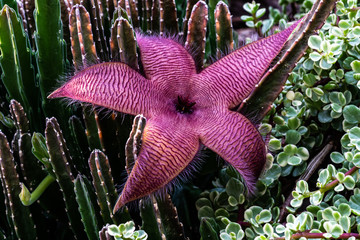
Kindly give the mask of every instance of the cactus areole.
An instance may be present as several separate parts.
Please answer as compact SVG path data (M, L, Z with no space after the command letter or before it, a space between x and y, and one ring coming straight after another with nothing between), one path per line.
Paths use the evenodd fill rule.
M143 68L143 75L125 64L117 62L101 63L87 68L79 72L64 85L52 93L49 98L64 97L101 106L132 115L142 114L148 119L142 138L142 147L115 207L114 212L128 202L148 195L164 187L180 174L192 161L202 145L210 148L239 171L243 177L250 193L255 192L255 183L261 172L265 163L266 149L263 139L252 122L239 113L231 110L242 103L258 85L261 78L266 72L273 59L277 56L298 22L286 30L242 47L217 61L198 73L192 55L183 46L174 40L157 36L147 36L136 34Z

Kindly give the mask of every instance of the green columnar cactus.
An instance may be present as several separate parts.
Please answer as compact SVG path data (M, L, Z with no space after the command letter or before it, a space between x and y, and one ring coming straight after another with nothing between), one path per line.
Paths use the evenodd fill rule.
M127 208L125 208L119 213L113 213L113 208L115 205L118 195L115 189L111 173L111 169L107 158L105 154L98 150L94 150L91 154L89 160L89 164L91 171L93 182L94 187L98 198L98 202L101 210L101 215L105 223L113 223L118 224L121 222L129 221L130 217Z
M36 232L34 223L31 217L31 214L28 208L22 205L19 196L21 189L18 174L17 174L12 153L5 135L0 132L0 158L1 180L5 198L6 210L7 215L9 218L10 223L13 227L15 231L16 237L19 239L36 239Z
M216 31L217 51L217 55L219 59L222 55L227 53L233 51L234 47L232 26L231 17L228 7L224 2L220 1L216 6L215 13L214 12Z
M87 235L89 240L94 240L98 239L98 224L94 207L92 202L91 201L90 195L89 191L92 189L88 189L87 184L84 182L88 180L80 175L78 175L74 182L74 190L76 194L76 200L79 205L79 211L81 215L81 218L85 228L85 231Z
M159 0L160 12L160 35L168 34L170 35L177 34L179 31L178 23L177 18L175 2L174 0Z
M101 178L101 171L98 175L97 163L95 162L99 161L99 158L102 153L97 150L94 150L91 155L89 159L89 164L91 171L92 175L93 183L96 193L98 201L101 211L101 215L103 219L104 223L111 223L114 217L112 214L112 208L109 201L108 200L108 196L106 190L107 190L105 185ZM117 222L115 218L113 220Z
M204 1L199 1L193 6L191 14L188 20L188 24L187 28L188 30L185 45L187 48L195 52L194 55L194 60L198 63L197 67L201 69L204 61L205 53L206 33L206 29L208 17L208 7Z
M34 70L32 62L32 56L29 40L25 34L23 28L22 23L19 19L17 13L6 4L0 12L0 27L2 30L0 36L0 46L1 54L0 63L3 70L2 77L2 81L11 99L13 98L20 102L29 116L35 120L31 122L33 130L39 129L40 120L39 107L39 93L36 86L34 76Z
M115 21L112 28L116 29L116 31L112 31L112 39L116 39L116 46L118 47L111 51L116 51L119 53L117 53L120 57L120 61L126 63L131 67L134 69L138 69L138 62L136 46L135 34L133 28L130 24L128 20L123 18L120 18L116 20Z
M94 112L92 111L92 107L86 106L82 106L82 108L83 118L86 129L85 131L89 147L91 150L96 149L101 149L101 144L98 133L98 130L95 118Z
M67 148L60 129L58 124L55 118L47 119L47 125L45 130L46 144L49 151L50 161L52 167L57 181L59 184L63 194L67 212L71 225L73 231L77 238L82 239L86 236L83 229L81 221L81 217L79 213L77 204L75 199L74 184L74 177L69 162L71 161L71 157L69 156Z
M128 175L130 175L133 166L140 151L141 145L141 140L142 136L146 123L146 119L141 115L137 115L134 119L132 130L131 129L130 135L125 147L126 163L126 170Z
M32 149L31 136L29 132L29 123L25 113L22 107L19 103L12 99L10 106L10 110L16 126L17 130L14 136L13 140L12 145L16 153L14 153L18 158L20 165L21 173L23 177L25 182L29 187L31 192L46 174L42 169L38 168L38 163L36 158L32 153Z
M183 224L179 221L176 207L173 204L170 195L166 194L164 196L160 196L156 198L156 202L158 206L162 225L164 233L167 239L181 240L186 239L185 234L184 236Z
M145 201L140 201L139 205L140 211L140 215L142 219L142 224L141 228L148 234L151 239L157 240L161 240L162 238L162 234L159 227L158 217L155 212L158 211L158 207L156 203L154 205L154 203L151 198L151 200Z
M35 25L31 27L36 27L36 31L34 34L34 38L36 45L36 63L39 75L39 86L41 94L41 100L43 109L46 116L54 116L61 120L61 126L66 126L67 120L70 116L67 109L59 108L59 103L51 102L46 97L57 84L57 81L61 76L65 70L68 64L66 58L66 43L63 38L63 25L61 21L60 10L60 2L56 0L51 1L35 1L35 11L30 9L29 10L30 15L35 17ZM25 1L29 4L33 1ZM27 15L30 20L31 17Z
M72 147L79 153L79 157L75 159L73 159L74 163L76 166L78 171L84 173L88 178L90 177L88 164L86 160L86 156L90 155L90 151L86 135L85 130L80 119L79 118L75 116L71 116L69 120L69 124L70 132L75 144L76 145Z
M101 1L97 0L92 1L88 0L81 3L86 9L89 14L90 19L91 23L91 30L93 35L97 53L100 59L104 61L109 60L109 53L108 42L107 42L109 38L110 30L104 28L105 25L110 26L107 18L108 14L106 12L106 7L102 7Z
M69 20L70 29L71 45L73 60L74 65L77 70L81 69L85 65L90 64L97 61L98 57L96 51L93 38L93 34L90 27L91 25L90 20L90 16L84 6L76 5L72 7L70 14L70 22Z

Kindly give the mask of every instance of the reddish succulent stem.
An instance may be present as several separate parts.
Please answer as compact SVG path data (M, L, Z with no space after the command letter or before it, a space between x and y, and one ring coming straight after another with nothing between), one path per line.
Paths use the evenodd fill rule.
M332 189L336 187L336 186L339 182L339 180L335 179L337 180L334 180L326 185L322 188L319 190L323 193ZM355 166L353 167L349 170L349 171L345 173L345 176L350 175L351 175L360 168L357 167Z
M300 233L293 234L290 239L299 239L302 237L304 237L308 239L315 238L325 238L324 233L316 233L302 232L298 232ZM360 234L354 233L343 233L337 238L327 238L330 239L347 239L351 237L355 237L356 239L360 239ZM274 240L285 240L285 237L280 237L278 238L274 238Z

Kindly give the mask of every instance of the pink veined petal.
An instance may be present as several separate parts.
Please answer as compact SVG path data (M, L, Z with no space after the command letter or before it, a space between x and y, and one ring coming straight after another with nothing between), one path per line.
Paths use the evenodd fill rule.
M123 190L114 208L114 213L125 204L133 200L146 196L151 193L162 188L176 177L180 172L184 170L193 159L199 149L199 139L197 134L195 134L191 127L184 122L184 119L164 116L159 116L154 119L149 119L146 125L142 139L142 144L140 152L129 177L126 182Z
M78 73L64 85L48 96L50 98L66 97L72 99L90 103L108 108L121 112L134 115L143 114L147 117L149 116L149 111L152 101L156 101L156 95L151 82L146 79L134 70L125 64L116 62L112 63L102 63L89 67Z
M255 89L255 85L259 82L262 76L266 71L274 58L278 55L281 49L293 31L300 21L300 20L293 25L281 32L249 44L222 58L202 71L200 74L202 81L200 88L208 88L209 90L210 97L216 99L219 105L224 105L230 109L238 105ZM222 95L222 99L217 98Z
M196 73L195 63L192 57L181 44L173 40L166 38L154 36L144 36L140 34L137 34L137 40L140 50L140 55L146 77L156 84L161 89L166 92L176 91L190 85L190 77Z
M254 193L255 189L255 184L265 164L266 158L266 150L264 142L260 134L250 121L240 114L235 112L226 111L224 112L214 112L203 115L204 122L200 132L200 139L203 144L218 154L240 172L246 183L249 193Z

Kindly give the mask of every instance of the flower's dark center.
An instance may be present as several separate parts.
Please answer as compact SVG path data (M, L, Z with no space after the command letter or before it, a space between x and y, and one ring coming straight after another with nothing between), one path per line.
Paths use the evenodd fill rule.
M182 114L189 114L193 113L194 109L194 104L195 106L196 102L193 102L189 101L189 99L178 96L177 101L175 103L176 111L177 111Z

